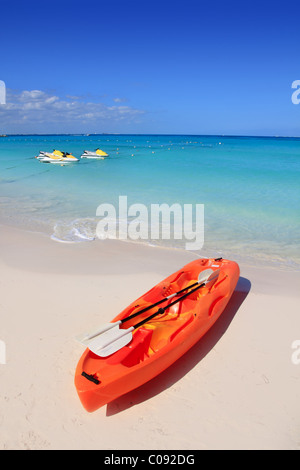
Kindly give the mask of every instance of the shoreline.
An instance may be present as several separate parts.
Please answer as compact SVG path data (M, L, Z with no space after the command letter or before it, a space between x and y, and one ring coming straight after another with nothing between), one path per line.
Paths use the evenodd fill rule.
M0 305L1 339L6 345L6 364L0 364L1 389L0 396L0 448L5 449L183 449L299 449L300 414L298 410L300 366L292 363L292 341L299 339L299 293L300 273L241 265L241 276L236 290L225 312L207 335L183 357L157 378L90 415L82 409L73 383L75 369L83 349L74 339L76 335L111 319L132 301L165 277L195 258L193 253L108 240L91 243L62 244L54 242L48 236L1 225L0 246L1 301Z
M297 212L298 145L294 142L264 143L255 137L251 139L236 137L222 147L221 138L161 137L133 137L129 133L126 137L88 138L72 137L26 138L16 138L1 149L2 187L2 219L9 224L44 232L63 240L91 238L95 236L94 226L98 224L97 207L103 203L112 204L118 211L118 195L127 195L129 205L144 204L148 212L151 204L166 203L170 206L177 200L183 210L185 204L203 204L205 208L204 229L204 247L196 255L211 257L220 256L232 258L243 264L264 266L269 263L276 269L300 270ZM62 169L54 165L40 165L34 158L40 149L61 148L79 157L84 148L100 146L99 139L104 142L103 147L112 157L99 164L88 162ZM180 249L185 249L185 240L175 240L172 233L169 240L153 240L153 245L164 244ZM170 212L170 231L175 227ZM179 200L176 192L177 184L181 189ZM152 244L151 235L148 230L147 238ZM139 239L135 243L148 243ZM251 171L258 179L250 177ZM163 175L169 175L167 181Z
M54 243L64 245L92 245L108 244L118 246L122 249L122 247L131 247L128 249L134 249L134 247L155 249L160 250L166 250L174 253L174 257L179 252L183 257L185 253L189 259L222 257L224 258L233 259L239 264L255 269L269 269L284 272L296 273L300 272L300 266L298 262L289 258L285 263L283 258L271 258L268 256L264 259L256 253L251 256L247 254L235 253L231 248L226 251L221 249L214 250L210 247L205 247L200 251L185 250L184 247L162 244L156 244L150 240L132 240L108 239L104 240L97 238L96 233L94 238L88 236L71 240L58 238L55 234L56 225L53 228L54 232L50 233L50 227L46 231L46 226L42 229L33 229L0 219L0 229L6 229L15 230L21 233L26 233L47 238ZM75 219L76 223L79 219Z

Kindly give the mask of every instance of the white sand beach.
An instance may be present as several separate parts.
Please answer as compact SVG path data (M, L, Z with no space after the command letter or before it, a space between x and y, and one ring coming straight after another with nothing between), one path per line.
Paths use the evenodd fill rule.
M167 276L195 258L191 253L114 241L71 244L56 243L44 235L29 233L13 228L0 226L0 340L6 344L6 362L0 365L0 449L137 449L300 449L300 366L292 362L292 343L300 338L299 302L300 296L300 273L240 265L241 275L237 288L228 306L216 324L197 345L165 372L150 382L91 414L83 409L74 386L74 371L84 348L73 339L79 334L110 320L132 301Z

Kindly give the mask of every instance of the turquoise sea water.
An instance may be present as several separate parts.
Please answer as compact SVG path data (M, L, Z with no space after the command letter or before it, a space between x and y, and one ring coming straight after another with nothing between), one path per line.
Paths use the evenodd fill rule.
M222 256L257 264L266 264L299 269L300 262L300 139L208 136L101 135L97 136L10 136L0 139L0 221L30 230L44 232L57 241L74 242L87 242L95 239L95 229L99 219L96 215L97 207L104 202L118 207L119 196L128 196L128 205L139 203L148 207L152 204L204 204L205 222L205 242L202 250L198 252L200 256ZM100 161L82 160L78 163L64 166L41 163L34 158L40 150L49 151L58 149L69 152L78 157L85 149L94 150L99 147L109 153L109 158ZM142 242L180 248L184 247L182 240L152 240L150 236Z

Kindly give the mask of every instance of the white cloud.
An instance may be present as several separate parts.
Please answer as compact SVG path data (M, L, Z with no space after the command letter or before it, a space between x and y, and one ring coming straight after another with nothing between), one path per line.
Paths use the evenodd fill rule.
M39 101L42 100L47 96L45 92L38 90L32 90L30 91L23 91L18 95L16 95L16 99L17 99L21 102L35 101Z
M116 103L126 102L125 101L127 100L124 98L117 97L112 100Z
M113 132L113 126L120 122L126 120L130 122L140 118L145 112L131 107L118 105L108 106L100 102L85 101L83 98L68 96L64 98L39 90L26 90L17 92L8 90L7 97L7 105L0 107L0 128L8 133L21 132L85 132L88 130L100 129L104 126L106 130L111 126ZM24 129L24 122L26 125Z

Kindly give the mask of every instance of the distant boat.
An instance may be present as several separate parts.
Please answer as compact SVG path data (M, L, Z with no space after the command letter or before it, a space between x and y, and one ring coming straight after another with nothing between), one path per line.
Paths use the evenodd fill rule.
M82 153L81 158L96 159L103 159L109 156L108 154L100 149L96 149L95 151L91 151L85 150L83 154Z

